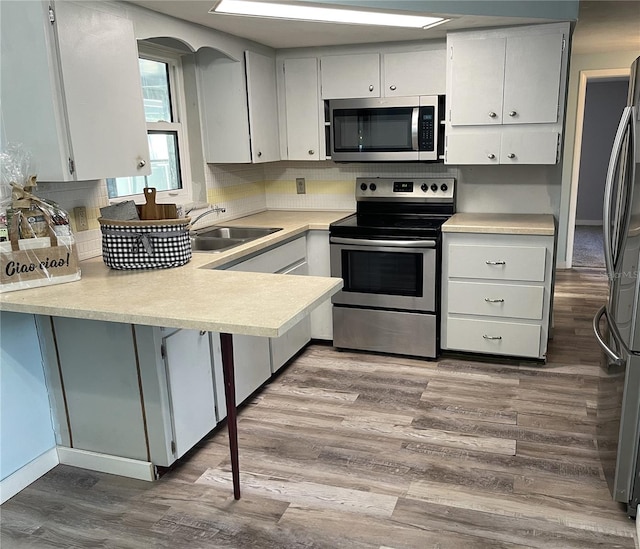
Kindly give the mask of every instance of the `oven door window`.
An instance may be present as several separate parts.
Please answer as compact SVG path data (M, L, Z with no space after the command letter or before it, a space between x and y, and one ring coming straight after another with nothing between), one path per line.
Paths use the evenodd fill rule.
M342 261L344 285L343 291L351 292L417 297L423 297L423 253L418 253L348 250L342 249Z
M333 114L333 151L338 152L379 152L410 151L414 150L412 142L412 117L413 107L391 107L389 108L365 109L336 109Z

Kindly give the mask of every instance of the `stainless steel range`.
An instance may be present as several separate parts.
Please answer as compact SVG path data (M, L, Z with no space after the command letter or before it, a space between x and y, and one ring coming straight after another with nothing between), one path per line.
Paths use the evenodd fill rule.
M334 343L335 347L435 358L439 355L441 248L441 226L455 211L455 180L451 178L408 179L404 178L358 178L356 182L357 213L330 225L331 275L344 279L344 288L332 298L333 312Z

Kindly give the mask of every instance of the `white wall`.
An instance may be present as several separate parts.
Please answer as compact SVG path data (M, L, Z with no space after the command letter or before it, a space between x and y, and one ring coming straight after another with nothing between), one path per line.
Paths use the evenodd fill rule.
M0 312L1 334L0 367L0 431L1 435L0 452L0 481L56 446L45 379L41 354L33 315L14 313Z
M613 81L603 81L593 80L587 83L584 120L578 186L576 218L576 223L602 222L604 187L609 158L620 116L627 101L628 79Z

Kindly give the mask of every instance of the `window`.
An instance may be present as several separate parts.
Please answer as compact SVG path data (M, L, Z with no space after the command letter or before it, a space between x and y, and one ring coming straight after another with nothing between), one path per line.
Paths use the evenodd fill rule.
M107 179L108 195L110 199L142 194L144 187L155 187L158 193L169 192L172 196L189 195L187 186L188 180L186 150L187 152L186 132L181 121L181 116L184 112L183 96L181 82L181 65L179 56L153 50L141 49L139 63L150 154L151 174L147 176L124 177Z

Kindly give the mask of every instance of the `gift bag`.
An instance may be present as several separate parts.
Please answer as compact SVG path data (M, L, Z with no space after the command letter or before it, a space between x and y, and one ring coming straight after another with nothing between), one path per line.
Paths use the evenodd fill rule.
M30 192L34 185L24 188L12 182L13 192L12 206L6 212L8 236L8 241L0 242L0 293L74 281L82 278L74 238L69 228L68 215L54 203L40 199Z

